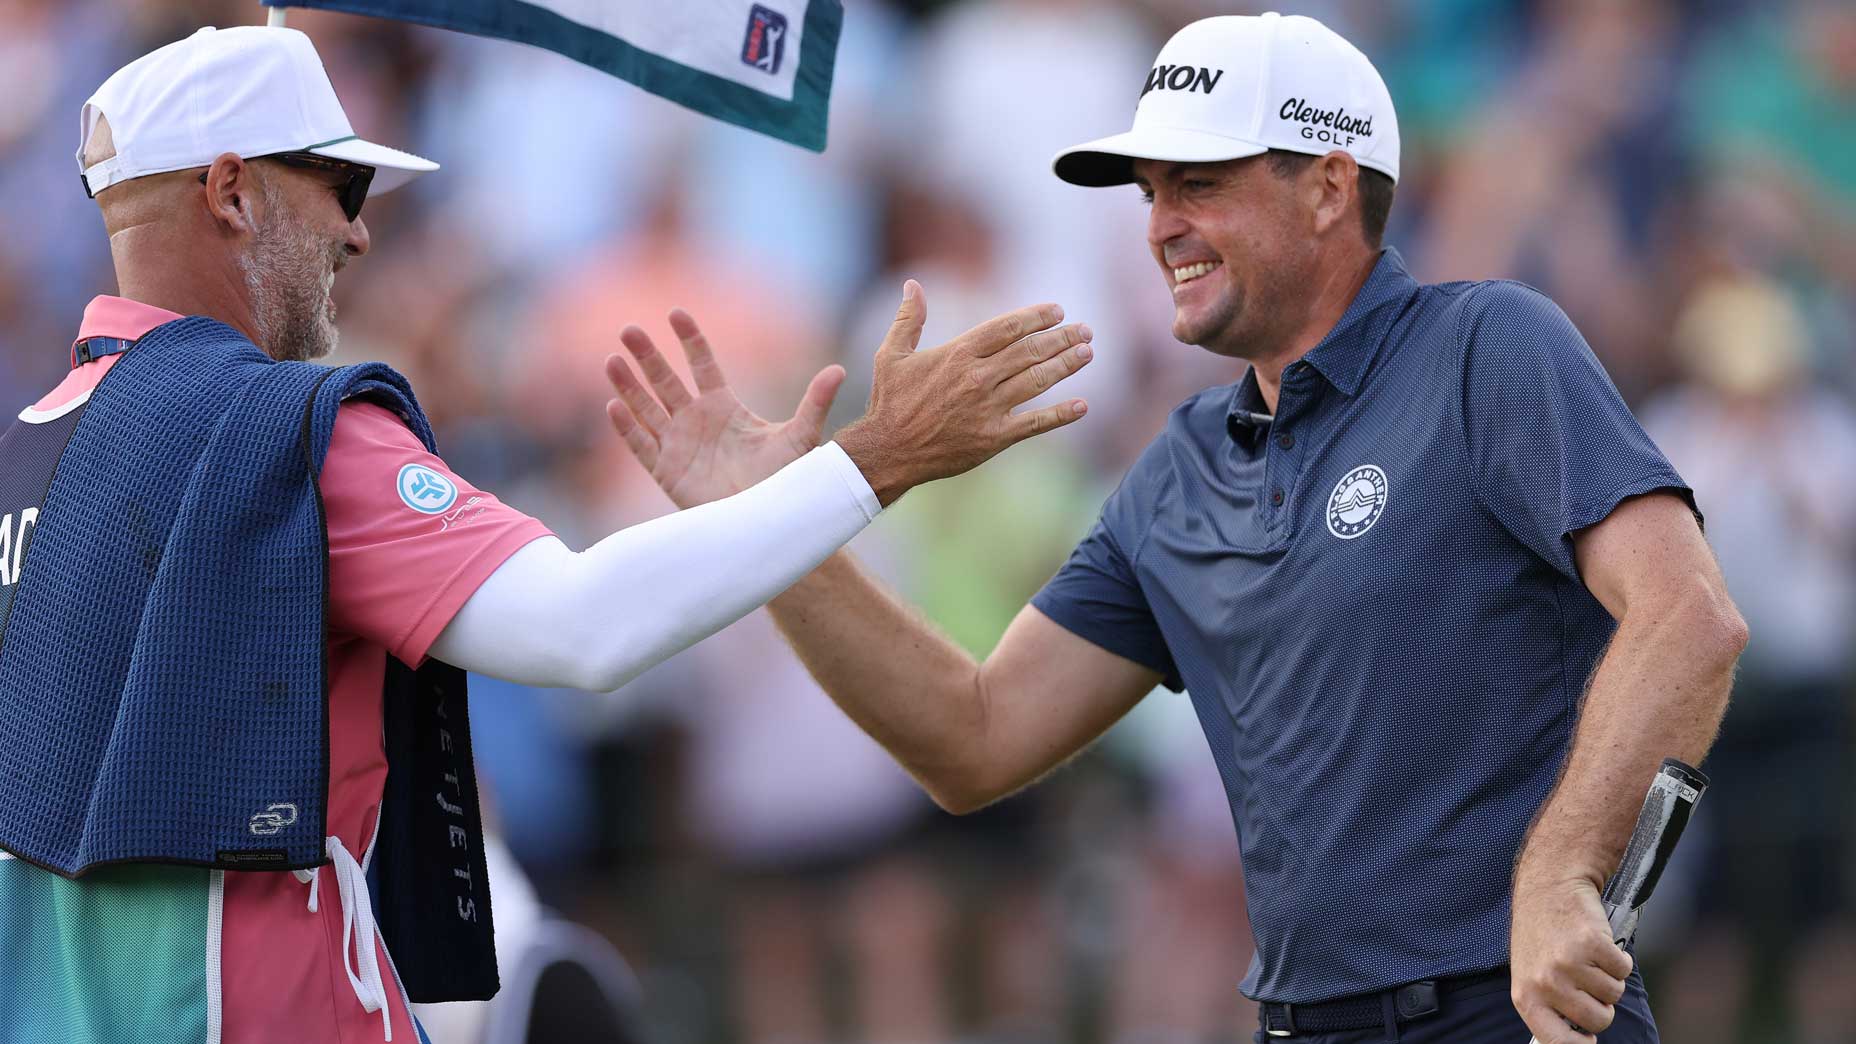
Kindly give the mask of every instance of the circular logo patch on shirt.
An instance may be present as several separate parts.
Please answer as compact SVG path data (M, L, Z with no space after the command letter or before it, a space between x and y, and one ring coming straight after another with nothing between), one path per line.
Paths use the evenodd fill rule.
M439 514L450 508L457 499L458 490L454 482L435 470L420 464L410 463L403 466L398 473L397 487L400 498L408 507L425 514Z
M1376 465L1362 465L1351 470L1341 479L1332 492L1326 514L1328 528L1333 535L1344 540L1349 540L1360 536L1370 529L1383 513L1388 498L1388 483L1384 471Z

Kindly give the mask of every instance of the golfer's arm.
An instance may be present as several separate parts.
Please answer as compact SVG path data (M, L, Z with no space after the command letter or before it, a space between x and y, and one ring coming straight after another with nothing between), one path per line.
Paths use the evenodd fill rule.
M844 451L834 443L815 449L766 480L737 495L622 529L579 554L552 537L535 541L513 554L471 596L431 647L430 656L468 670L529 685L610 691L658 662L746 615L801 577L861 531L879 510L875 495Z
M958 814L978 809L1035 781L1094 740L1160 682L1160 674L1102 649L1058 625L1032 606L1021 611L986 662L978 662L866 574L849 555L840 552L769 604L773 617L810 672L850 718L887 749L941 807Z
M1575 558L1586 586L1618 621L1617 631L1591 679L1565 768L1527 837L1516 873L1517 886L1554 877L1583 877L1600 889L1619 864L1646 788L1664 756L1699 764L1713 741L1727 704L1735 662L1746 641L1746 627L1727 595L1719 569L1686 504L1673 495L1656 493L1625 500L1604 521L1575 535Z

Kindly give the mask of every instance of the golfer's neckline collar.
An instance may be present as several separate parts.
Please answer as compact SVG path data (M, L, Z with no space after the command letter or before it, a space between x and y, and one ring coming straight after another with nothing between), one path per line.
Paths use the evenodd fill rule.
M1357 392L1365 372L1375 356L1386 325L1398 310L1386 307L1407 300L1418 286L1395 248L1383 249L1371 273L1341 318L1314 348L1290 365L1291 369L1303 363L1320 373L1334 387L1350 397ZM1274 420L1263 399L1254 365L1234 387L1226 422L1230 435L1252 448Z
M1386 247L1381 252L1375 266L1341 318L1316 346L1304 354L1300 360L1320 373L1330 384L1350 397L1356 394L1364 374L1375 356L1386 322L1397 312L1385 306L1406 301L1418 286L1395 248Z

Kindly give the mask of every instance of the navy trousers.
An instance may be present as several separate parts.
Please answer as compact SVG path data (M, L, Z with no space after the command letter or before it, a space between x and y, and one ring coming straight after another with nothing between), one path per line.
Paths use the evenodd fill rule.
M1505 977L1441 997L1439 1012L1401 1025L1390 1022L1384 1027L1328 1033L1299 1034L1286 1038L1271 1038L1259 1030L1254 1038L1257 1044L1411 1044L1528 1044L1530 1032L1510 1001L1510 983ZM1611 1026L1598 1037L1599 1044L1659 1044L1659 1038L1640 974L1633 970Z

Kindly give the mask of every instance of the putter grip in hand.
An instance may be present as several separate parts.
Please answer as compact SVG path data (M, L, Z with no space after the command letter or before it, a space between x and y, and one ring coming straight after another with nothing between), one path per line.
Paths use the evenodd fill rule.
M1617 873L1610 879L1602 895L1614 940L1620 945L1627 945L1634 935L1639 912L1650 897L1698 801L1710 782L1705 774L1677 759L1666 758L1651 784Z
M1648 900L1710 779L1703 773L1676 758L1666 758L1650 786L1617 873L1608 882L1601 896L1616 944L1626 946L1633 938L1642 906ZM1530 1037L1530 1044L1539 1044L1538 1038Z

